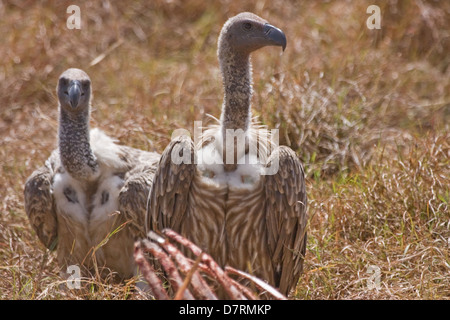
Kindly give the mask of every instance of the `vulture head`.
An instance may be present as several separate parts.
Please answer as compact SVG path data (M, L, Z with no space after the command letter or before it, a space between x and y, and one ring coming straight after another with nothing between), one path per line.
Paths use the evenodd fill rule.
M89 108L91 95L91 81L88 75L82 70L74 68L70 68L62 73L59 79L57 87L57 94L61 107L70 112L78 112Z
M219 39L219 49L224 46L229 46L233 51L248 55L252 52L266 46L280 46L285 49L287 42L286 37L282 30L270 24L265 20L255 14L248 12L243 12L229 19L223 26Z

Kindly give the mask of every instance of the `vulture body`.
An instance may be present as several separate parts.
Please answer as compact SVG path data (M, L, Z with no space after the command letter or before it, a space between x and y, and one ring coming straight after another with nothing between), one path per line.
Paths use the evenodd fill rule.
M83 275L91 274L96 270L100 270L100 275L104 277L112 273L114 278L125 279L133 276L136 272L133 256L134 239L142 234L145 219L147 200L156 166L160 157L157 153L147 152L116 144L116 141L97 128L90 130L89 126L91 97L91 82L89 77L83 70L71 68L67 70L60 76L57 87L59 103L59 119L58 148L52 152L45 165L33 172L26 182L24 191L25 209L31 224L42 243L51 250L56 249L58 262L64 277L68 265L79 265Z
M218 54L224 86L224 97L220 124L211 126L202 133L202 139L196 146L188 136L179 136L173 139L162 155L153 183L149 198L146 226L149 230L173 229L198 245L223 266L228 265L238 269L245 270L267 281L285 294L295 287L302 271L306 245L307 201L303 167L294 151L285 146L276 146L271 139L271 132L251 119L251 101L252 87L250 53L265 46L286 46L286 38L283 32L252 13L242 13L226 21L218 40ZM226 132L242 133L230 139Z

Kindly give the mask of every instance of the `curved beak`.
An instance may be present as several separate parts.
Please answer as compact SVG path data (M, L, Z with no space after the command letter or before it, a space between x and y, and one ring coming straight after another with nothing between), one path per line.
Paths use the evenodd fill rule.
M285 35L282 30L278 28L267 23L264 26L264 33L266 37L270 42L273 45L277 45L282 47L283 51L285 50L287 44L287 40Z
M69 101L72 108L76 108L78 105L82 91L81 93L81 83L77 80L75 80L71 82L68 92L69 97Z

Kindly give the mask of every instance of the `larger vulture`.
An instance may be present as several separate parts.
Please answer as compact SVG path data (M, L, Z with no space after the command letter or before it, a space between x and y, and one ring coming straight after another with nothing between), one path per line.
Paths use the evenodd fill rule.
M210 126L203 134L198 146L186 135L173 139L163 153L154 179L149 199L146 226L149 230L160 230L170 228L186 237L201 247L222 265L229 265L237 269L246 270L267 281L285 294L295 287L302 271L306 245L307 201L303 167L295 152L288 147L274 145L269 131L252 120L251 111L252 83L250 53L265 46L286 46L286 38L283 32L255 14L242 13L230 19L224 24L218 40L218 54L224 89L222 112L219 125ZM226 139L228 130L242 135ZM240 146L239 140L246 145Z
M144 224L147 200L156 166L160 157L157 153L147 152L116 144L116 140L109 137L99 129L90 130L89 126L91 103L91 80L85 72L79 69L72 68L67 70L60 76L57 87L57 93L59 101L59 119L58 148L52 152L45 165L33 172L26 182L24 191L25 209L31 224L42 243L49 249L56 249L58 262L63 276L69 265L79 265L83 275L90 274L99 269L102 276L112 273L122 279L132 277L136 272L133 256L133 243Z

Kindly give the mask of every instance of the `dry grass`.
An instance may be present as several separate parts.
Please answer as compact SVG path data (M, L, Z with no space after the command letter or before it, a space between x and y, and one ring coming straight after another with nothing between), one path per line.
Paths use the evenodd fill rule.
M242 6L241 1L155 1L119 2L81 2L82 30L66 29L66 8L72 1L0 1L0 31L3 37L0 49L0 116L0 299L119 299L142 298L132 290L135 282L115 286L92 278L83 290L62 291L53 254L47 254L30 228L24 211L22 189L27 176L47 158L56 143L57 111L54 91L58 75L69 66L86 69L92 78L95 97L92 125L100 127L123 143L147 150L161 151L169 141L171 131L179 127L192 129L194 120L206 120L206 113L219 116L222 92L216 56L216 39L225 19L245 9L257 13L284 30L288 38L288 48L282 56L277 48L267 48L254 55L254 111L264 123L280 129L281 142L294 148L304 161L307 170L310 220L306 266L294 296L300 299L450 299L450 214L449 205L450 165L450 110L449 25L450 1L381 1L382 30L366 29L366 7L379 1L315 1L298 3L294 1L251 1ZM380 289L368 289L369 266L379 267L381 277Z

